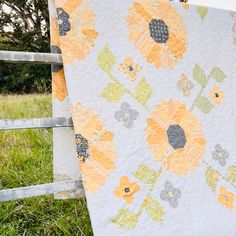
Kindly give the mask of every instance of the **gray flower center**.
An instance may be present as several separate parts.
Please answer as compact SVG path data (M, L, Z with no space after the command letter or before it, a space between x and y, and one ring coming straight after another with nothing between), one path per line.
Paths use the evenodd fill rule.
M128 68L130 72L134 70L135 69L131 66L128 67Z
M169 38L169 31L168 27L164 21L162 20L152 19L149 24L150 37L151 36L155 41L155 42L160 43L166 43Z
M224 195L223 196L223 197L225 201L229 201L229 200L228 196Z
M126 193L130 192L130 188L126 187L124 190L125 192Z
M186 142L185 132L184 131L182 127L178 125L170 125L167 131L168 139L170 145L175 149L183 148L185 146Z
M76 134L75 136L76 140L76 146L77 152L79 159L81 159L84 163L86 159L90 156L89 149L88 140L85 138L80 134Z
M69 19L70 18L69 14L65 11L64 12L63 8L57 8L56 11L57 9L58 20L59 28L59 32L60 36L64 36L68 34L66 33L71 30L71 27Z

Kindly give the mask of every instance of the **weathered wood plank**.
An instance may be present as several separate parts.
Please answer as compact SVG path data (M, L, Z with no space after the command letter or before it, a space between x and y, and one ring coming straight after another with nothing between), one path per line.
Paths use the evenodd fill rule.
M4 190L0 190L0 202L2 202L20 199L32 197L36 196L53 194L61 192L73 190L77 189L81 189L82 192L83 190L82 180L74 181L76 180L69 180L67 181L57 182L45 184L29 186L25 187L9 189Z
M63 117L57 117L55 118L42 118L22 119L0 119L0 130L4 130L23 129L27 129L44 128L48 128L67 127L72 127L73 125L72 119L70 116L69 118Z
M26 52L8 51L0 51L0 61L8 62L13 63L25 63L44 64L53 64L58 65L62 64L62 58L61 54L51 53Z

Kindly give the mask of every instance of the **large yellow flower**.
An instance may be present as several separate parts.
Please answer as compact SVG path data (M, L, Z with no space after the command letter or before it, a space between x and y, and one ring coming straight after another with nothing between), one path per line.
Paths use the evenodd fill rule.
M168 171L176 173L178 175L185 175L194 169L199 165L205 150L205 140L203 136L202 129L195 116L187 109L185 105L177 101L170 100L166 101L162 101L156 108L155 112L147 120L148 125L146 129L147 135L147 142L149 143L151 151L154 153L156 159L162 162L162 164L166 167Z
M129 10L129 15L127 19L129 34L129 40L133 41L136 50L137 50L146 58L149 63L153 63L157 68L164 67L173 68L176 62L180 60L183 56L186 51L186 41L187 35L184 23L181 16L168 1L164 0L137 0L132 6Z
M62 0L58 0L56 1L58 20L60 38L60 42L63 52L63 64L69 64L73 63L77 60L83 60L90 51L90 50L94 45L94 39L99 35L95 29L95 15L90 9L88 3L84 0L72 0L68 1Z
M92 109L88 109L84 107L79 103L72 105L72 114L75 132L76 136L77 148L78 156L80 160L80 168L82 175L83 182L85 189L94 192L98 191L99 186L106 185L106 180L109 176L111 171L115 169L114 159L118 156L114 150L115 146L113 140L113 133L107 130L98 117L93 113Z

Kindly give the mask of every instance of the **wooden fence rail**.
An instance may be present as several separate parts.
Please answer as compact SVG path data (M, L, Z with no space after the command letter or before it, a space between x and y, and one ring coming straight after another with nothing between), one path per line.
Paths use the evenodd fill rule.
M64 181L51 183L38 185L29 186L25 187L8 189L4 190L0 190L0 202L10 201L11 200L15 200L32 197L36 196L53 194L77 189L83 189L81 180L75 181L77 180L67 180L69 181Z
M9 51L0 51L0 61L14 63L25 63L44 64L53 64L58 65L62 64L62 58L61 54L49 53L28 52Z
M83 186L81 180L67 180L69 181L64 181L31 186L15 188L11 189L4 189L0 190L0 202L2 202L43 195L46 195L58 193L66 191L73 191L77 190L81 191L80 196L84 196L83 191ZM20 119L0 119L0 130L30 129L41 128L52 128L69 127L73 127L72 117L55 117L53 118L42 118ZM0 51L0 61L4 62L17 63L22 63L45 64L51 64L58 65L62 64L62 58L61 54L47 53L24 52L8 51Z
M63 117L58 117L56 118L41 118L21 119L0 119L0 130L6 130L25 129L45 128L49 128L68 127L72 127L73 125L72 119L70 116L69 118Z

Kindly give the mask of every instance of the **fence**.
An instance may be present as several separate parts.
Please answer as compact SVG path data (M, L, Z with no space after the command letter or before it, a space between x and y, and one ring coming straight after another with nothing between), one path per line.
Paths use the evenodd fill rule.
M21 199L29 197L44 195L55 194L60 192L73 190L75 189L79 189L83 190L82 181L80 180L66 180L68 181L63 181L30 186L10 189L0 190L0 201L3 202L5 201ZM44 118L22 119L0 119L0 130L11 130L26 129L49 128L53 128L72 127L73 125L71 117L70 118L62 117L55 117L51 118ZM0 61L14 63L54 64L57 65L62 64L62 59L60 54L46 53L20 52L10 51L0 51Z
M31 186L4 190L0 190L0 201L6 201L20 199L29 197L42 195L55 194L60 192L74 190L76 189L81 190L80 196L84 196L83 191L82 180L67 180L69 181L64 181ZM54 128L71 127L73 126L71 118L61 117L54 117L52 118L46 118L24 119L6 119L0 120L0 130L24 129L41 128ZM62 57L60 54L50 53L19 52L12 51L0 51L0 61L8 62L13 63L26 63L51 64L58 65L62 64ZM53 4L51 0L48 0L49 4Z

